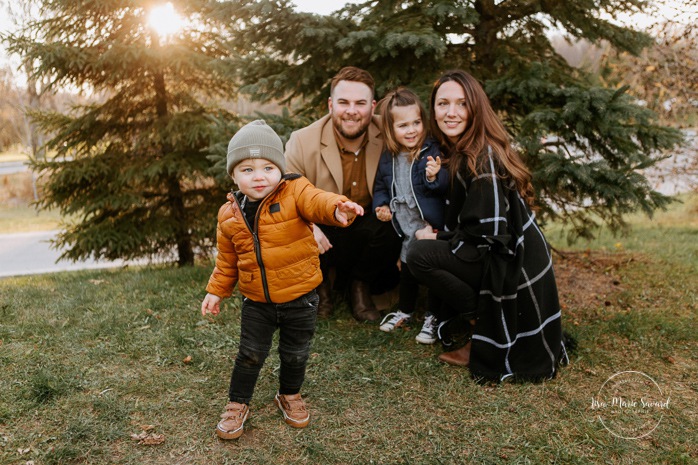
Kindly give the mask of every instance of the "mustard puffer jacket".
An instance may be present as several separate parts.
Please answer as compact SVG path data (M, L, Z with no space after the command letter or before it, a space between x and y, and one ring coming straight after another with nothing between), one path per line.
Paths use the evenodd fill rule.
M347 197L324 191L315 187L305 178L297 174L286 174L274 190L259 205L254 224L248 224L240 205L243 195L239 192L227 194L228 202L221 207L218 214L217 241L218 253L215 266L205 291L223 298L231 296L237 282L241 295L254 301L272 303L283 303L291 301L315 289L322 281L318 248L312 232L312 223L341 226L334 214L337 203L350 201Z

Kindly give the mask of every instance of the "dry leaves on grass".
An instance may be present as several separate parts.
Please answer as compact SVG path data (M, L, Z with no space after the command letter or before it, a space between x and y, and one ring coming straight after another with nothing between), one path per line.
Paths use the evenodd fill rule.
M164 434L158 434L154 432L154 425L141 425L142 432L138 434L131 434L131 439L138 442L141 445L158 445L164 443L165 439Z
M555 274L562 307L566 310L571 309L592 308L607 302L607 296L622 288L617 272L618 267L630 259L627 255L618 253L612 254L593 252L579 252L563 251L555 260Z

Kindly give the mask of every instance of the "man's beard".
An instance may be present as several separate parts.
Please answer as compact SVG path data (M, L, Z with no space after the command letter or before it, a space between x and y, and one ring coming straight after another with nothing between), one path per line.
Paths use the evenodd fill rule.
M339 134L343 136L345 139L350 140L354 140L358 139L362 137L366 134L367 130L367 127L360 129L358 133L352 134L348 134L344 132L341 128L338 128L338 130Z
M341 118L339 121L333 119L333 124L336 131L343 137L348 140L355 140L360 138L364 136L368 129L369 124L367 123L358 129L357 133L347 133L343 130L342 126L342 122Z

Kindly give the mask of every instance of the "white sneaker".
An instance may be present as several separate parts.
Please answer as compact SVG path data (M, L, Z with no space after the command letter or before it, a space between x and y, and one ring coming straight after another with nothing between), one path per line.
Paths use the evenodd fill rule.
M437 339L437 322L435 316L430 313L426 314L424 322L421 330L415 339L418 343L425 344L434 344Z
M411 319L411 315L399 311L387 314L381 322L379 329L385 332L390 332L406 323Z

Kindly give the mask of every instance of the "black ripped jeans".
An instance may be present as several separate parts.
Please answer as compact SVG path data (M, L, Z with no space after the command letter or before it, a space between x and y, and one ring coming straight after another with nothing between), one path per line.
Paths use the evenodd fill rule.
M261 369L270 351L274 332L279 329L279 345L278 349L281 363L279 378L281 394L295 394L299 392L303 383L312 339L315 332L318 302L318 294L313 290L307 294L290 302L279 304L262 303L243 298L241 313L241 332L239 350L232 373L229 394L230 401L249 404Z

